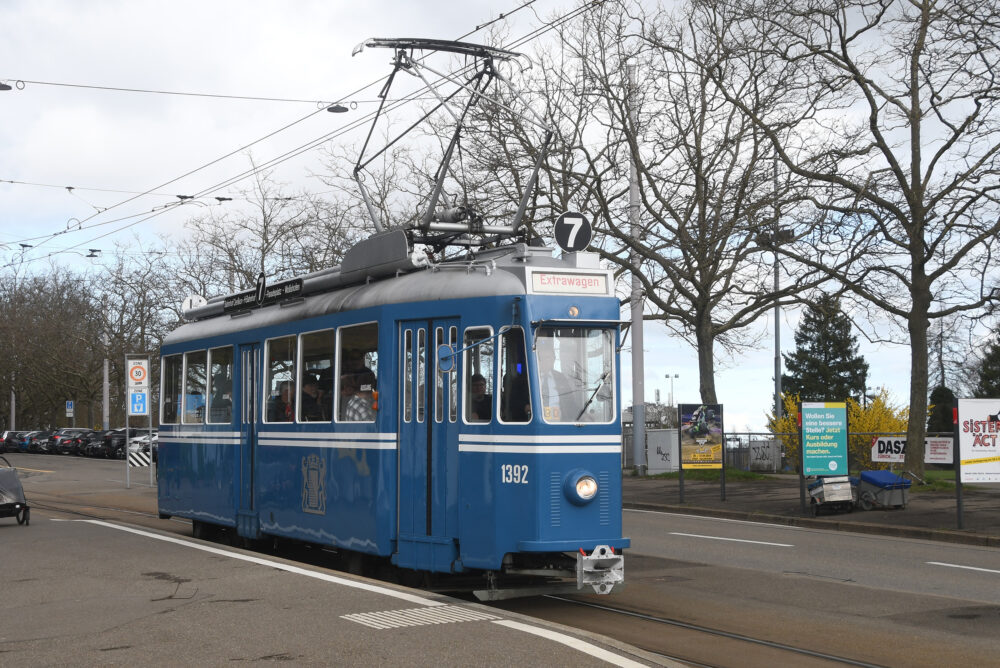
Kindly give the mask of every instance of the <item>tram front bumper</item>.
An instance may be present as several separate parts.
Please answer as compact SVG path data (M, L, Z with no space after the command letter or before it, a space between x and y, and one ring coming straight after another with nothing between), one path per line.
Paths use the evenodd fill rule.
M581 549L577 555L576 573L577 577L577 589L582 589L586 586L590 585L597 594L610 594L615 585L624 583L624 555L615 553L614 549L606 545L599 545L588 555Z

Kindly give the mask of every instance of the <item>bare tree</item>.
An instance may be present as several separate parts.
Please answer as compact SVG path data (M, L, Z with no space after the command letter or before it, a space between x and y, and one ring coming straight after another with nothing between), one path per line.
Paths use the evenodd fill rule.
M778 230L778 210L791 214L803 198L800 181L786 172L780 179L775 176L773 150L765 135L719 92L706 68L714 61L715 45L705 24L725 20L715 13L692 11L677 19L665 11L644 12L639 5L622 1L589 14L588 23L578 33L563 35L563 47L582 71L586 87L599 96L586 106L593 124L605 129L598 150L591 152L595 133L577 123L572 147L584 157L564 173L587 194L573 199L593 202L607 240L599 252L624 275L638 275L652 310L645 318L660 321L693 344L698 354L701 397L704 402L716 403L715 372L716 344L733 354L757 343L749 328L776 303L791 303L824 279L814 271L801 271L801 266L786 262L780 288L773 286L769 250L778 242L806 232L807 218L799 218L794 230ZM734 79L741 71L721 73L750 108L765 108L790 92L779 78ZM628 159L635 160L640 203L640 234L630 227L626 206ZM630 63L637 68L639 84L632 88L624 75Z
M820 256L790 245L781 252L830 275L880 314L888 314L905 328L911 355L907 470L922 473L928 389L928 333L931 320L978 312L996 296L996 281L990 270L1000 224L997 195L1000 190L1000 83L995 75L1000 58L1000 8L989 0L956 0L945 4L931 0L708 0L699 3L725 12L737 19L728 30L716 33L720 46L714 82L767 135L787 170L812 182L812 202L827 218L812 240L812 247L825 250ZM721 74L731 62L745 64L763 59L802 93L797 109L782 103L770 109L753 109Z
M251 188L242 191L244 207L226 205L210 207L209 212L189 220L186 226L192 235L178 245L183 282L193 293L207 295L217 292L231 292L252 287L261 271L270 278L283 278L337 265L355 233L350 210L304 192L289 195L273 179L269 171L255 171Z

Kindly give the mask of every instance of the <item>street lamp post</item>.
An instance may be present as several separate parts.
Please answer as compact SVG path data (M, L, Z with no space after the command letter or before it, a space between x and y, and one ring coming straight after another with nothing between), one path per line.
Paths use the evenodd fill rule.
M675 410L674 393L674 379L679 378L679 374L676 373L672 374L669 373L665 375L665 378L669 379L670 383L669 405L670 405L672 413L677 414L677 411ZM679 423L679 417L676 422Z
M105 330L102 335L104 346L103 383L102 428L106 431L110 429L109 400L109 362L108 355L109 337Z

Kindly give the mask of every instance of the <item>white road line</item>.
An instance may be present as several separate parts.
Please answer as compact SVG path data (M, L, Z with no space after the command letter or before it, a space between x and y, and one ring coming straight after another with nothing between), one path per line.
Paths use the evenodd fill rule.
M783 547L794 547L794 544L787 544L761 541L738 539L704 535L676 532L670 532L670 535L682 536L707 539L725 541L745 543Z
M344 586L356 588L405 600L416 604L428 606L443 606L449 603L433 600L388 588L334 576L279 562L229 551L180 539L122 526L98 520L78 520L80 521L163 541L206 552L249 562L309 577Z
M996 574L1000 574L1000 570L991 569L962 565L931 561L926 564L960 569L976 571Z
M770 527L795 531L802 531L807 530L802 527L771 523L760 522L749 520L743 520L696 515L682 513L628 508L623 508L623 512L664 515L689 519L694 519L737 524L757 526L758 527Z
M628 668L638 668L646 665L608 651L579 639L554 631L511 620L498 620L491 623L539 636L557 642L611 664Z
M399 591L333 576L278 562L233 552L172 537L132 528L121 526L98 520L75 520L126 532L203 551L281 570L345 586L352 587L401 599L425 606L448 606L448 602L436 601ZM611 664L628 668L639 668L645 665L568 635L510 620L498 620L491 622L516 630L542 637L567 646Z

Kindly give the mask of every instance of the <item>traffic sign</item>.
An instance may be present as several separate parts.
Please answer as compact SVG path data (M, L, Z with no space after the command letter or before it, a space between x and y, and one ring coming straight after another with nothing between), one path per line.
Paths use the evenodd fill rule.
M149 363L147 359L132 359L128 361L127 377L129 389L135 391L144 391L148 390L149 384L149 379L148 375Z
M144 391L133 391L129 393L129 416L145 416L148 412L148 406L147 393Z
M589 220L584 214L577 212L565 212L558 217L554 225L554 235L557 243L564 252L576 252L585 250L590 243L592 236L592 228Z
M66 400L66 417L74 417L74 401L70 400Z

